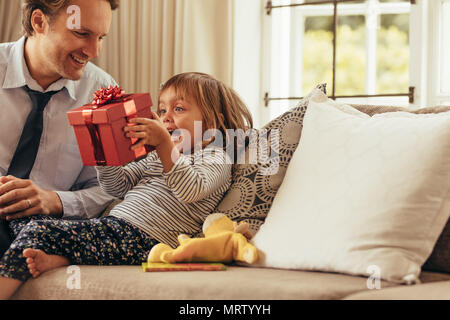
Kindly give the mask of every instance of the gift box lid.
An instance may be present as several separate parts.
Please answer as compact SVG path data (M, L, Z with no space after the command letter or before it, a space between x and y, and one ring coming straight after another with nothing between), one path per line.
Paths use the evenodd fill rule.
M104 105L89 104L76 109L72 110L67 113L68 118L71 125L85 125L85 111L92 111L92 123L94 124L111 123L119 119L135 115L142 109L151 108L152 104L150 93L143 93L141 94L135 94L125 95L117 101Z

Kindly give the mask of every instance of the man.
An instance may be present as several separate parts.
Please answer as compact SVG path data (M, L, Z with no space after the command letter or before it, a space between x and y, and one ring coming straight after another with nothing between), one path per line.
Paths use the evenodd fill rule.
M113 199L101 191L98 185L95 168L83 166L74 133L68 122L66 113L91 101L94 92L102 87L116 84L112 77L88 61L99 56L103 39L109 31L113 10L118 7L118 0L24 0L22 21L26 35L14 43L0 44L0 237L0 258L9 246L11 240L32 217L47 218L85 219L98 216Z

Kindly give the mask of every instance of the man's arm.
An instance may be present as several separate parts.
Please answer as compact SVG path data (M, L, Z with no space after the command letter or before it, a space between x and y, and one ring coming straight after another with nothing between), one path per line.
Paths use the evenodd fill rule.
M103 211L114 199L114 198L104 193L98 185L95 169L92 167L84 167L76 182L70 191L55 191L42 189L30 180L23 180L11 176L5 177L1 177L0 182L4 184L0 186L0 218L4 218L10 220L36 215L48 215L56 217L61 217L69 219L86 219L98 217Z
M101 215L102 213L115 198L105 193L100 187L98 183L96 171L94 167L84 167L76 182L70 191L58 191L56 192L62 204L63 210L62 209L63 218L70 219L86 219L95 218Z

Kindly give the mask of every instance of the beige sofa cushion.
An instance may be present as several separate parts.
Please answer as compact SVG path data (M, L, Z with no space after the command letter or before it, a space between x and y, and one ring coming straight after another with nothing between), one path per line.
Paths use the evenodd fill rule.
M69 276L64 268L49 271L36 279L32 279L25 283L15 295L13 299L36 299L111 300L117 299L124 300L159 300L270 300L325 299L340 299L351 294L367 289L367 279L363 277L357 277L330 273L308 272L286 270L250 268L234 266L229 267L227 271L201 272L161 272L145 273L137 266L117 266L113 267L81 266L80 290L68 290L66 284ZM382 282L382 287L391 287L392 283Z
M419 285L411 287L400 287L390 288L383 290L375 290L360 292L346 297L345 300L450 300L450 281L444 281Z
M367 278L330 273L296 271L288 270L250 268L235 266L230 266L227 271L201 272L172 272L144 273L139 266L81 266L80 290L68 290L66 284L70 276L67 272L67 268L61 268L47 272L38 278L27 281L19 290L13 298L23 300L163 300L261 300L342 299L352 294L367 291ZM424 283L450 280L450 275L431 272L422 272L420 280ZM380 287L384 289L399 285L383 281ZM414 287L401 287L406 289Z
M407 108L401 107L387 106L365 105L358 105L352 104L352 106L360 111L372 116L376 114L390 112L394 112L401 111L410 112L416 114L423 114L438 113L450 111L450 106L440 106L430 107L413 110Z

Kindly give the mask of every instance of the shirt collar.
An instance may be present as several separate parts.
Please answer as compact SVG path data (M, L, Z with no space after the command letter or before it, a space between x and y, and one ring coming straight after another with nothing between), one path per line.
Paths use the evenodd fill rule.
M26 37L22 36L13 46L8 61L2 88L4 89L19 88L26 85L33 90L42 92L44 91L40 85L33 79L26 64L24 52ZM65 88L70 97L74 100L76 100L76 82L68 79L59 79L48 87L46 91L58 91Z

